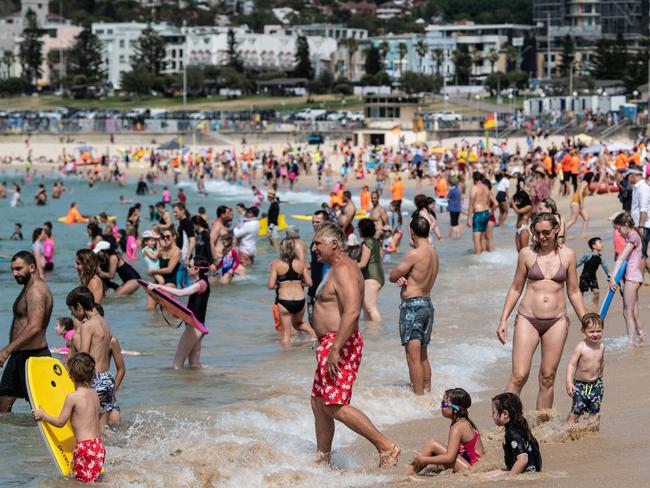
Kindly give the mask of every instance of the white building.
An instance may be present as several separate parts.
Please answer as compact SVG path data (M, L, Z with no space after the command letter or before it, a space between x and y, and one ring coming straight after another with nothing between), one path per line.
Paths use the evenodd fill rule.
M303 35L307 37L322 37L340 40L353 39L360 40L368 38L368 31L364 29L348 27L342 24L309 24L307 25L284 26L282 25L264 25L264 34L273 35L279 35L292 36Z
M228 27L191 27L177 28L164 24L152 24L152 28L166 40L165 73L182 73L184 64L201 66L226 64L228 60ZM246 68L261 71L279 70L290 71L294 66L296 36L258 34L250 32L245 26L234 29L238 52ZM92 30L100 39L103 46L102 55L108 80L115 88L119 88L122 73L130 71L136 59L138 41L147 24L135 22L131 23L93 23ZM317 75L323 70L332 70L337 48L337 40L320 37L308 37L312 64Z

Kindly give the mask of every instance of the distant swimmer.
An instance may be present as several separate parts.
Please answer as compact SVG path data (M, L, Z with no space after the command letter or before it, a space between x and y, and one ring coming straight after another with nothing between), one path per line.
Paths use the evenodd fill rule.
M401 293L402 303L400 307L399 329L402 346L405 348L410 379L416 395L422 395L431 390L431 369L428 358L427 347L431 338L434 316L434 309L430 297L431 290L437 277L439 266L439 257L434 247L430 245L429 240L430 227L427 219L418 216L412 219L409 228L410 239L413 249L407 252L404 258L390 274L390 281L401 287Z
M79 212L76 202L72 202L70 206L67 214L64 219L64 223L69 224L86 223L90 220L87 218L82 216Z
M14 315L10 332L10 343L0 351L0 367L5 367L0 384L0 413L10 412L14 402L18 398L27 398L25 379L25 363L29 357L51 356L46 339L46 331L52 310L53 299L49 288L38 272L34 256L29 251L20 251L12 257L11 265L12 273L17 283L24 287L12 306Z
M358 372L363 351L363 338L358 328L358 324L363 301L364 281L357 264L345 254L345 235L339 227L326 222L317 228L312 247L318 260L331 266L329 273L317 291L312 317L312 324L320 343L316 350L317 365L311 393L311 404L315 419L317 450L324 461L330 462L336 419L371 442L379 452L379 467L394 466L400 454L400 447L378 430L364 413L350 405L352 390Z
M356 213L356 208L352 200L350 191L345 190L347 191L343 191L343 203L342 210L341 214L338 219L338 223L340 227L344 232L345 236L346 237L354 232L354 228L352 224Z

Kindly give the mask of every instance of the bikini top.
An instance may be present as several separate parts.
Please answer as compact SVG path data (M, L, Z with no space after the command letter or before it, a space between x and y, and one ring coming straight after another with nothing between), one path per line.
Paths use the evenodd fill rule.
M528 271L527 275L527 279L532 281L551 280L557 283L563 283L567 278L567 274L565 269L562 263L561 256L558 254L560 261L560 267L552 278L546 278L538 264L537 257L534 264Z
M292 262L288 263L289 267L288 271L284 274L278 275L276 279L278 283L286 281L299 281L302 279L302 275L296 272L292 267Z

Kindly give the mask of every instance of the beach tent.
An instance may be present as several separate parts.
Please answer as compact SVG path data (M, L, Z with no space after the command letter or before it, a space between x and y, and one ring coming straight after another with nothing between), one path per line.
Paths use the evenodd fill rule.
M159 146L158 149L163 150L178 150L183 148L184 146L175 139L172 140Z
M607 149L608 149L610 153L617 153L621 150L626 151L631 151L633 147L632 145L624 143L623 143L618 142L607 145Z
M581 154L583 155L590 154L600 154L602 151L604 146L600 144L595 144L586 147L581 150Z

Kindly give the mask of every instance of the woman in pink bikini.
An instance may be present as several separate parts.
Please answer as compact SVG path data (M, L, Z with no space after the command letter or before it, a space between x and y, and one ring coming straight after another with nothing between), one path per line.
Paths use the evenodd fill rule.
M485 453L484 447L478 429L469 417L468 410L471 405L471 397L463 388L455 388L445 391L440 405L442 416L451 419L448 441L446 445L434 439L430 440L426 445L415 457L407 468L406 475L412 477L431 464L441 465L456 472L464 470L475 464Z
M502 345L507 342L508 319L525 289L516 317L513 339L512 374L504 390L519 395L529 376L534 353L541 342L541 361L539 373L539 389L536 406L537 410L550 409L553 405L555 376L567 337L569 322L564 295L565 289L570 302L579 319L585 314L585 307L579 287L576 269L576 257L574 251L558 242L559 223L556 216L550 213L540 213L533 220L531 226L532 236L531 245L520 250L514 279L507 294L497 330L497 336Z

